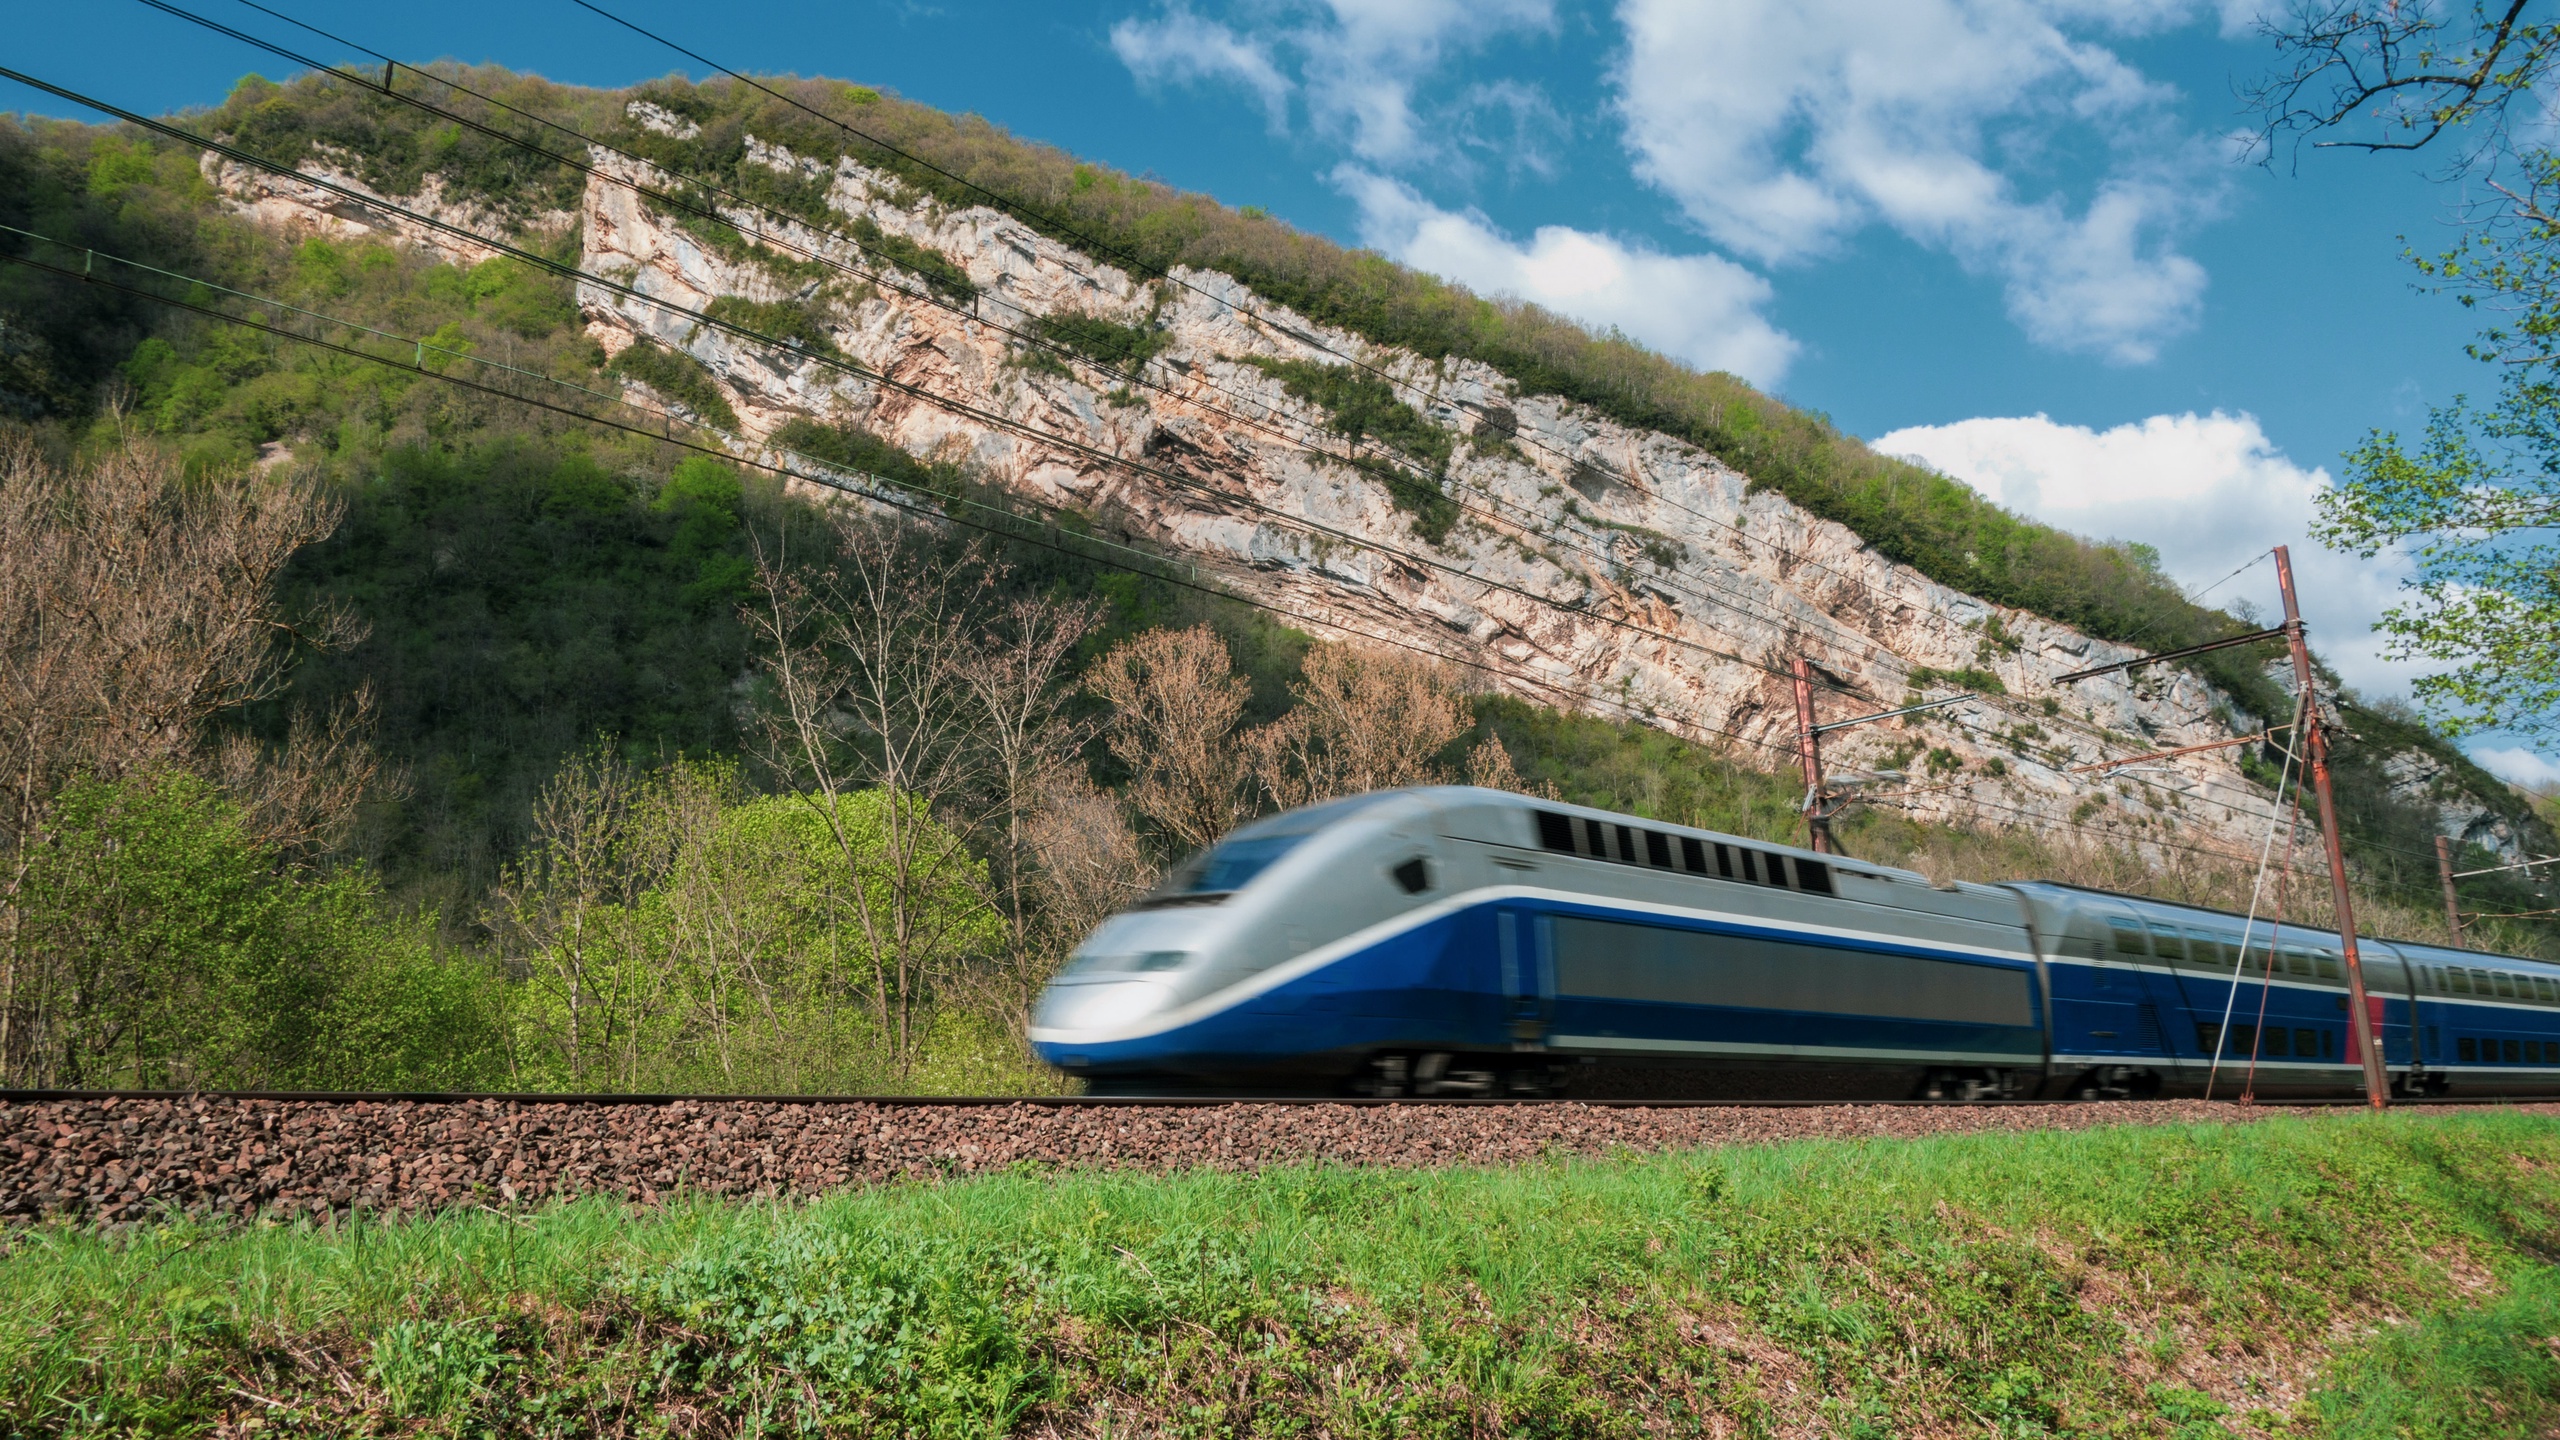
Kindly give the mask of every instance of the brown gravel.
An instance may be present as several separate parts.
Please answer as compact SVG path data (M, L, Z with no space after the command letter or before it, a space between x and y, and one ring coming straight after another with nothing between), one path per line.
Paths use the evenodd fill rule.
M2353 1113L2189 1101L2113 1102L2007 1107L1833 1105L1791 1108L1268 1104L1064 1106L1023 1104L941 1105L698 1100L620 1104L499 1100L419 1101L276 1100L208 1097L0 1100L0 1219L20 1223L50 1217L129 1223L176 1211L202 1217L319 1215L350 1210L419 1212L460 1204L534 1203L571 1194L605 1194L649 1204L676 1192L802 1195L901 1178L986 1172L1018 1165L1162 1171L1193 1168L1236 1170L1306 1160L1393 1166L1511 1162L1553 1155L1759 1143L1814 1137L1908 1137L1987 1130L2079 1129L2120 1123L2235 1122L2281 1114Z

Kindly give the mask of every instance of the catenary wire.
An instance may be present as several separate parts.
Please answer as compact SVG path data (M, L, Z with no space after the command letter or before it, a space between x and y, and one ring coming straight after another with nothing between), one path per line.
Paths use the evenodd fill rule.
M434 217L142 116L0 66L0 73L179 141L316 186L361 204L450 234L487 249L725 331L774 351L831 367L1020 436L1057 445L1106 464L1232 502L1240 500L1184 478L882 375L847 359L812 352L745 326L654 297L631 287ZM1552 608L1570 609L1557 601L1428 557L1422 557L1245 499L1241 503L1286 525L1322 533L1393 559L1430 568ZM1573 611L1650 638L1676 644L1768 674L1780 674L1774 666L1598 612ZM2165 789L2137 779L2136 785L2159 794ZM1700 729L1717 734L1732 733L1703 723ZM2014 737L1994 737L2013 744Z
M172 139L317 187L359 204L454 236L474 245L732 335L803 363L819 364L992 428L1076 454L1097 463L1263 514L1283 527L1313 532L1414 568L1432 570L1551 609L1596 621L1648 639L1695 651L1780 678L1790 678L1780 668L1615 615L1580 609L1501 580L1487 578L1448 561L1409 551L1230 492L881 373L849 358L796 345L743 324L651 295L626 284L246 151L152 119L1 65L0 78L12 79Z
M1087 561L1097 558L1067 545L1013 529L973 521L898 499L891 487L918 490L943 502L960 504L1018 520L1017 513L963 496L862 475L882 487L850 485L834 477L842 468L776 445L762 447L802 459L816 474L743 456L729 449L688 440L431 369L423 365L267 325L206 306L21 255L6 254L4 261L129 294L141 299L394 370L450 384L788 478L809 480L914 514ZM418 347L556 385L619 405L626 401L538 372L426 345L422 341L223 286L208 284L207 288ZM1321 622L1331 628L1542 690L1575 693L1552 680L1334 621ZM1160 568L1148 578L1260 609L1296 623L1306 623L1305 613L1162 572L1166 559L1151 552L1098 537L1078 536L1080 540L1115 550ZM1595 692L1578 698L1617 709L1635 721L1653 726L1655 716L1643 706ZM1774 751L1787 751L1790 747L1686 718L1699 732ZM119 263L194 285L195 278L91 251ZM39 236L49 243L86 252L85 248Z
M682 439L647 428L588 413L362 349L254 322L221 310L22 255L0 256L12 263L120 291L154 303L417 376L424 377L679 448L694 451L787 478L809 479L911 513L1088 561L1096 558L1062 543L1009 528L977 522L899 500L895 495L841 483L825 472L840 468L821 464L817 475L739 455L725 448ZM2133 836L1967 795L1958 797L1965 806L2018 814L2038 823L2095 835L2114 843L2157 846L2228 859L2224 852L2168 840ZM1543 689L1561 689L1538 676L1439 651L1338 622L1332 627L1432 658ZM1302 623L1304 614L1169 574L1157 573L1151 577L1179 587L1232 600ZM423 342L226 287L218 287L226 293L423 348ZM529 378L562 385L599 399L614 398L531 371L472 356L459 357ZM1587 699L1616 709L1641 724L1657 726L1656 716L1644 707L1595 693ZM1699 730L1775 753L1791 753L1791 746L1701 724ZM1102 540L1103 545L1163 568L1163 559L1148 552ZM940 492L926 491L940 499L953 500L1012 519L1021 518L1011 512ZM195 278L159 268L137 265L153 274L194 284ZM60 248L97 252L48 238Z
M418 66L410 64L248 0L242 4L384 61L384 79L357 75L162 0L138 0L145 5L311 69L370 90L639 195L648 200L728 228L757 243L771 246L888 289L910 300L940 308L1125 384L1134 384L1363 472L1393 471L1436 487L1436 479L1388 445L1371 455L1332 452L1310 437L1325 434L1324 427L1303 422L1285 428L1234 407L1271 408L1205 376L1193 377L1200 388L1227 397L1231 405L1206 406L1197 395L1150 375L1145 364L1126 370L1093 359L1036 331L1012 327L932 291L900 284L882 272L847 263L770 230L750 230L712 208L704 208L683 194L670 194L611 173L589 161L552 151L472 117L400 92L390 83L393 66L556 132L717 195L772 222L797 223L816 234L893 265L877 246L773 207L699 175L674 171L661 163ZM1800 620L1762 608L1732 584L1672 572L1647 582L1794 634L1804 629ZM1509 531L1514 539L1553 540L1560 532L1554 520L1479 489L1447 496L1460 510ZM1819 638L1864 648L1912 672L1929 668L1826 615L1836 630ZM1594 534L1571 546L1571 551L1608 569L1617 563L1603 536ZM1030 319L1028 308L989 291L981 296ZM1685 512L1715 524L1712 518L1670 501ZM1852 694L1865 693L1849 686L1825 685ZM1605 520L1581 528L1612 529Z
M1219 305L1230 307L1289 337L1361 369L1399 389L1425 394L1420 387L1361 357L1325 343L1320 338L1214 294L1118 244L1092 235L1055 215L1003 194L867 132L725 65L666 36L588 0L572 0L582 8L779 101L872 146L929 171L982 196L999 212L1036 216L1040 225L1053 233L1069 236L1090 253L1116 255L1135 273L1157 276ZM1733 531L1751 542L1771 545L1772 553L1793 559L1865 589L1879 600L1900 600L1875 590L1872 584L1812 560L1792 555L1727 523L1690 510L1701 520ZM1951 615L1922 610L1959 631L1967 627ZM1570 459L1533 438L1531 442L1560 460ZM1660 497L1675 508L1688 509L1667 497Z
M160 0L141 0L147 5L295 62L330 74L342 80L368 87L417 108L467 126L507 143L516 145L582 173L622 185L646 197L707 218L713 222L745 234L745 229L714 210L701 210L682 196L669 196L623 178L605 173L592 164L542 148L520 136L507 133L467 116L432 105L413 96L402 94L392 87L390 77L392 68L400 63L390 56L311 25L251 0L239 0L245 5L337 43L347 45L384 61L386 69L384 80L378 84L366 77L349 75L309 56L298 53ZM658 162L593 138L575 129L493 97L428 70L410 65L411 74L422 76L448 88L525 118L585 144L596 146L663 173L675 174L679 180L721 193L744 208L759 212L766 216L798 221L814 232L868 253L877 254L876 250L838 232L810 224L803 217L782 215L770 207L710 181L665 170ZM877 273L841 263L821 252L808 249L785 237L759 231L749 237L760 242L774 244L835 268L880 283L909 298L951 310L1030 344L1042 345L1054 352L1092 365L1103 374L1127 383L1133 380L1190 404L1200 404L1196 397L1177 395L1174 388L1144 377L1143 371L1127 372L1093 362L1049 341L1044 337L1019 331L990 320L974 310L965 310L927 289L919 291L896 285ZM1224 407L1203 407L1212 413L1252 428L1280 436L1292 444L1303 445L1346 463L1356 470L1374 470L1382 467L1379 458L1347 455L1333 456L1313 446L1301 435L1286 433L1279 428ZM1692 584L1682 583L1676 587L1691 598L1728 609L1783 630L1799 631L1798 625L1788 617L1773 614L1741 601L1702 591ZM1820 637L1833 643L1843 640L1902 666L1907 674L1929 669L1873 637L1835 623L1836 631ZM2018 710L2014 704L2001 704L2001 697L1974 691L1986 704L2005 710L2030 723L2054 722L2088 735L2102 747L2114 738L2096 728L2054 715L2031 715ZM1839 573L1814 562L1804 561L1789 550L1681 504L1667 495L1656 495L1659 499L1705 522L1718 525L1754 543L1763 544L1779 557L1809 564L1833 574ZM1983 739L2010 747L2014 753L2025 754L2029 746L2013 734L1993 735L1965 723L1958 717L1946 717L1959 729ZM1531 527L1549 523L1546 516L1532 516L1529 520L1509 519L1497 513L1492 517L1496 522ZM1614 558L1605 552L1585 548L1579 552L1608 566L1614 564ZM2265 557L2263 553L2206 589L2208 593ZM2198 783L2208 789L2223 791L2235 788L2210 777L2200 777ZM1391 449L1383 462L1387 468L1404 468L1408 474L1419 476L1420 472L1409 466L1399 467ZM2062 764L2077 762L2079 755L2062 756L2060 751L2043 750L2044 754ZM1241 401L1242 397L1212 382L1206 387ZM2164 788L2136 778L2134 784L2157 791ZM1606 521L1596 521L1586 528L1613 529ZM1028 314L1020 305L1001 300L1020 314ZM1826 688L1838 688L1854 694L1860 692L1845 686L1827 684ZM1475 509L1456 497L1450 497L1464 509ZM1885 598L1870 585L1858 581L1879 598ZM1759 665L1755 667L1774 674L1774 667ZM1502 503L1497 497L1486 496L1498 506ZM2242 792L2254 801L2255 792ZM1554 531L1538 532L1542 539ZM1675 572L1675 581L1685 581L1687 577L1678 577ZM1726 654L1721 658L1740 659ZM1937 613L1923 610L1916 613Z

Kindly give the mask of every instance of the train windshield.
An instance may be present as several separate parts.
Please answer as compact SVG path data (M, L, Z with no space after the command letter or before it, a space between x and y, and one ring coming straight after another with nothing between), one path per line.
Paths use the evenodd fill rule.
M1177 866L1137 907L1144 908L1207 902L1242 888L1313 834L1384 797L1380 792L1310 806L1249 824Z

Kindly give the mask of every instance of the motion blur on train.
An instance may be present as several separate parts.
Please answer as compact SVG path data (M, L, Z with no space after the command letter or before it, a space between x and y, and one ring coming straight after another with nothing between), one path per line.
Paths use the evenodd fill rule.
M1100 1093L1350 1094L1445 1097L2014 1099L2146 1097L2251 1090L2262 1098L2360 1094L2360 1040L2336 934L2054 883L1940 884L1908 871L1485 789L1437 787L1377 792L1298 809L1240 827L1095 931L1041 995L1030 1036L1041 1058ZM2392 1086L2402 1094L2560 1094L2560 965L2379 939L2359 939L2366 984Z

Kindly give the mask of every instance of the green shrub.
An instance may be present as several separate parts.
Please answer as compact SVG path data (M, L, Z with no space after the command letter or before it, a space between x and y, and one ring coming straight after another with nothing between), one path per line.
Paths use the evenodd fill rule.
M956 303L965 304L976 300L980 289L964 268L937 250L881 228L867 217L856 217L849 228L853 238L867 250L892 264L916 274L933 290Z
M1392 503L1411 517L1416 533L1434 545L1442 541L1459 514L1459 505L1444 492L1445 475L1456 437L1401 400L1389 382L1361 367L1247 356L1244 362L1281 381L1287 394L1321 408L1331 429L1356 445L1372 439L1403 456L1405 465L1356 457L1352 465L1386 487Z
M1059 311L1039 317L1032 326L1037 335L1095 362L1122 371L1137 371L1169 344L1171 336L1159 327L1126 325L1095 316Z
M714 298L703 312L713 319L792 344L807 352L839 359L843 357L827 327L828 316L820 305L799 301L757 301L734 295L724 295Z
M709 369L688 353L664 347L644 338L637 338L607 366L610 373L643 383L665 399L685 407L702 423L735 432L740 420Z
M21 1042L58 1086L146 1088L461 1088L497 1079L497 977L473 960L440 956L421 925L387 915L373 879L359 868L320 873L296 862L259 837L236 804L191 774L167 774L71 785L55 800L49 844L33 848L12 908L17 954L40 958L18 976L24 994L48 993Z

